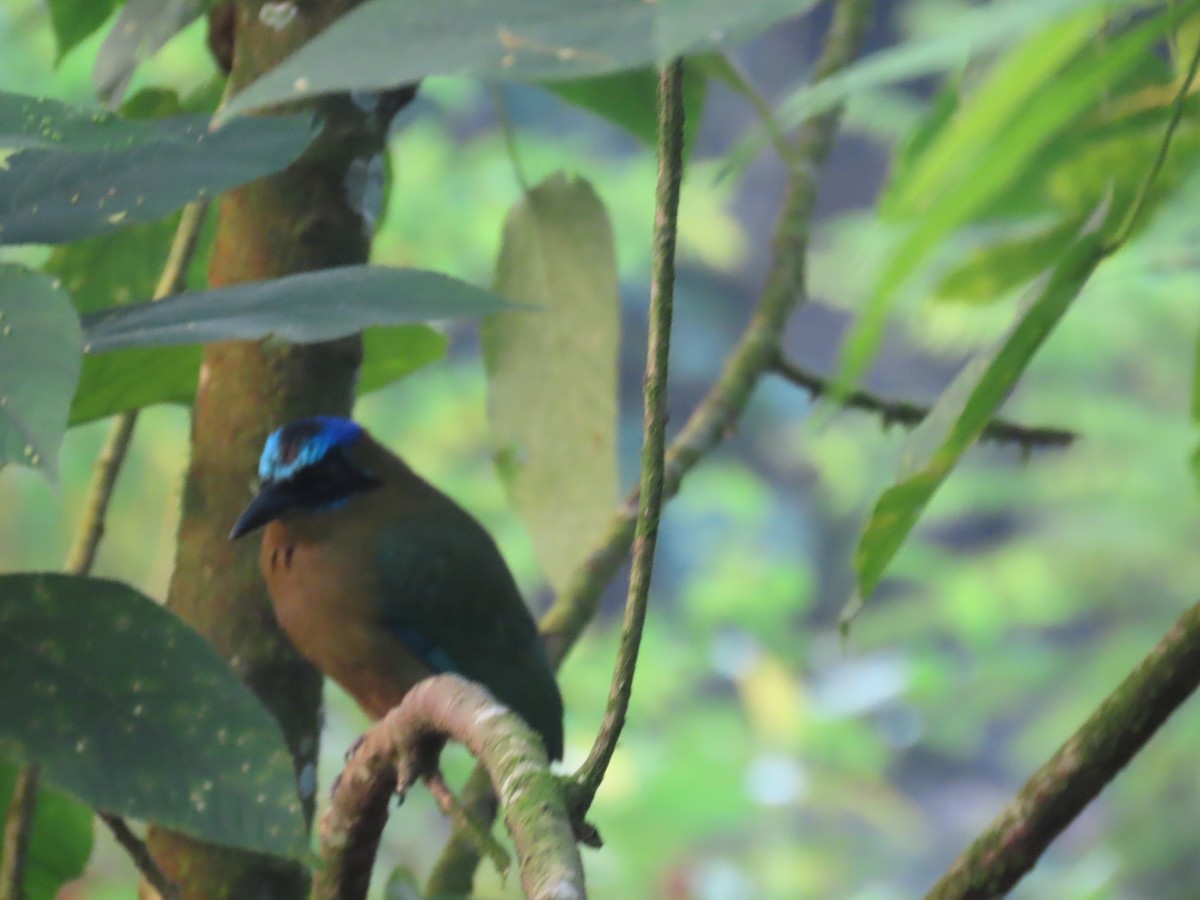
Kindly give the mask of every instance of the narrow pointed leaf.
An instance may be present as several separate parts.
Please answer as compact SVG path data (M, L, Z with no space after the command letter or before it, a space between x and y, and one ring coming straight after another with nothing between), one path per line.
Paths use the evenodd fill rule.
M59 62L72 49L102 26L117 6L119 0L48 0L47 5L54 33L57 52Z
M587 78L545 83L542 87L570 103L609 120L648 145L653 145L657 135L657 115L656 102L659 79L656 70L649 67ZM685 150L690 148L701 121L707 86L707 79L696 66L689 63L685 68L683 87L685 112Z
M0 468L11 462L39 469L54 476L59 447L66 427L69 404L79 374L81 337L79 321L68 296L55 279L12 264L0 264Z
M812 6L812 0L745 0L739 4L718 0L575 0L550 4L536 0L438 0L371 0L352 10L282 63L232 99L222 115L230 116L263 106L341 90L377 90L418 80L431 75L467 74L479 77L530 80L558 80L610 73L650 65L754 36L777 22L801 13Z
M287 341L301 343L329 340L379 325L393 325L487 314L507 307L505 301L493 293L436 272L363 265L320 270L266 281L245 283L202 292L181 294L158 302L138 304L84 316L85 353L99 353L128 348L257 339L273 335Z
M171 38L200 15L205 8L214 4L215 0L125 0L118 18L98 52L93 71L93 82L98 97L112 105L119 104L133 74L138 66L153 55Z
M22 574L0 576L0 754L17 763L39 762L44 778L97 808L170 827L213 842L281 855L300 855L306 848L305 830L292 763L277 723L203 638L158 604L119 582L75 576Z
M619 302L616 260L611 226L603 204L587 182L555 175L536 187L511 211L506 222L497 273L497 290L510 299L531 306L490 316L480 329L488 378L488 411L502 480L530 532L539 559L552 585L559 591L604 531L618 493L615 447Z
M7 155L0 154L0 243L61 243L160 218L197 197L216 194L283 168L300 154L316 133L308 116L254 117L212 132L206 115L189 115L146 121L127 120L111 114L86 112L56 102L0 93L0 147L15 150Z
M879 499L863 531L855 559L858 597L866 599L874 591L886 568L913 528L924 508L965 452L978 438L1046 338L1050 334L1104 256L1103 222L1108 209L1104 206L1052 270L1034 286L1013 328L990 352L970 362L944 392L925 421L910 436L905 446L899 479Z
M1112 14L1125 5L1134 5L1140 0L1119 0L1115 4L1095 0L1010 0L964 7L934 31L865 56L855 63L815 84L805 84L780 104L776 115L781 128L790 129L843 103L855 94L888 87L920 78L961 69L974 58L1013 45L1032 32L1081 9L1095 7ZM742 170L769 142L763 128L757 126L731 151L725 169L735 172Z
M1103 101L1095 85L1113 83L1139 65L1152 45L1176 24L1200 6L1200 0L1188 1L1142 22L1101 47L1095 48L1043 83L1030 97L1020 71L1005 71L1029 99L1004 122L975 116L961 107L956 117L970 120L982 129L972 137L976 151L965 164L949 169L940 166L923 185L929 192L921 201L923 211L886 260L864 307L845 342L837 384L838 391L849 390L868 368L882 340L888 316L899 293L950 233L972 220L1021 176L1028 166L1036 163L1039 152L1086 110ZM1030 41L1038 45L1042 36L1037 34ZM936 140L929 145L933 153L938 149Z

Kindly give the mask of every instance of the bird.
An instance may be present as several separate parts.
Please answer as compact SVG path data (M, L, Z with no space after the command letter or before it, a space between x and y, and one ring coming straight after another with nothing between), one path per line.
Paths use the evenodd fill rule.
M534 620L492 536L471 514L420 476L352 419L319 415L290 422L270 434L260 455L258 491L232 528L231 541L264 527L259 560L278 623L299 652L342 686L372 719L382 718L418 682L434 674L452 672L483 685L539 734L550 760L561 759L563 748L563 704L554 674Z

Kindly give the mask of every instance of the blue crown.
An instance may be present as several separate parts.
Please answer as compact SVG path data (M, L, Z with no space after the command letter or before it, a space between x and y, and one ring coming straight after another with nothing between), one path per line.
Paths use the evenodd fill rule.
M290 422L272 433L265 443L258 469L260 479L264 482L283 481L293 476L296 472L320 461L333 449L350 446L364 433L360 425L348 419L329 416L316 416Z

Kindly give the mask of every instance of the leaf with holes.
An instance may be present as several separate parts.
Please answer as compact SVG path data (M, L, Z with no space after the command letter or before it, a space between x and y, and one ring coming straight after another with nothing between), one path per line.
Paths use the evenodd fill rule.
M12 264L0 264L0 467L10 462L41 469L53 477L59 448L66 426L68 409L80 369L80 324L69 298L55 279Z
M488 378L488 411L501 475L512 501L528 527L539 559L552 585L561 591L573 571L604 533L617 497L616 433L619 318L618 275L611 227L605 207L587 182L554 175L528 193L508 215L497 270L497 289L509 299L532 306L491 316L482 324L481 335Z
M204 639L167 610L126 585L102 579L50 574L0 575L0 753L18 763L38 762L44 778L97 808L183 831L210 842L295 857L305 852L307 840L292 762L277 722Z

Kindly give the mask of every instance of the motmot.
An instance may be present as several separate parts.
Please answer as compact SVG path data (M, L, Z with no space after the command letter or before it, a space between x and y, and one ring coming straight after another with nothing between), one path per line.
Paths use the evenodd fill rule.
M490 534L467 511L422 478L358 424L345 418L321 416L296 420L274 431L267 439L259 463L260 489L232 528L231 540L264 526L259 561L278 622L299 652L343 687L373 720L384 716L419 681L436 673L454 672L483 685L541 735L549 758L560 759L563 751L563 705L555 678L536 626L511 573Z

